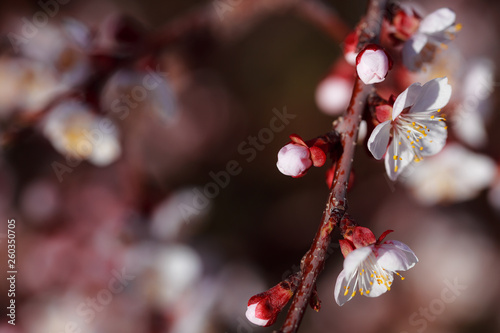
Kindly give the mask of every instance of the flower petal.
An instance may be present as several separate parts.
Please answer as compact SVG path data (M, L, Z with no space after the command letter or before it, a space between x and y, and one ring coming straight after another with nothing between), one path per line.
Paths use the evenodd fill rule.
M401 137L401 133L396 133L385 157L385 165L386 171L388 175L391 180L395 181L404 168L405 168L412 162L414 158L414 154L411 147L407 143L406 139Z
M444 146L445 146L447 138L447 133L446 124L444 121L430 120L428 121L421 121L420 123L425 126L427 126L426 132L426 136L420 139L420 144L423 149L419 151L422 156L429 156L434 155L441 151Z
M443 31L455 23L456 16L454 12L448 8L442 8L433 12L428 15L420 22L419 31L423 33L430 34Z
M388 291L387 286L382 283L380 284L375 281L374 280L373 284L369 290L371 292L363 294L366 295L368 297L377 297ZM389 278L388 281L392 282L393 280L392 274L388 274Z
M441 78L437 78L429 81L422 86L420 93L414 104L410 109L409 113L416 113L432 111L436 111L444 107L449 101L451 97L452 89L450 84L449 86L447 77L443 77Z
M393 107L392 116L392 120L395 120L404 109L413 105L416 101L420 93L422 88L421 84L417 82L411 85L397 97L394 103Z
M258 318L257 309L256 309L259 304L260 303L255 303L253 304L248 306L245 314L248 320L254 324L256 325L263 326L267 326L269 319L264 319Z
M368 246L356 249L353 251L345 258L343 266L344 270L345 271L347 276L349 276L356 271L359 265L371 254L373 250L373 246Z
M404 45L403 44L402 57L403 63L405 67L412 71L417 71L421 66L423 61L420 54L428 42L428 38L425 34L419 33L415 33L410 39L406 41Z
M379 246L378 251L378 258L377 262L387 271L405 271L413 267L418 261L418 259L412 250L405 244L398 241L388 241Z
M353 290L354 292L356 288L357 279L357 275L349 274L347 276L345 268L339 275L336 281L334 296L336 301L339 306L341 306L354 297Z
M392 121L388 120L376 126L372 132L368 141L368 149L377 160L380 160L386 152L390 137L391 122Z

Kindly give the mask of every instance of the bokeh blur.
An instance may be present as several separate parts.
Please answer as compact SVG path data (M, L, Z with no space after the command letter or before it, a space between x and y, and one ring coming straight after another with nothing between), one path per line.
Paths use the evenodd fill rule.
M8 324L9 280L0 279L0 332L58 333L63 332L177 333L270 332L284 322L284 312L273 328L261 328L248 322L245 315L248 298L269 288L296 271L316 232L329 191L325 181L326 168L310 170L307 176L295 179L282 175L275 166L277 153L293 132L310 139L327 132L345 104L354 69L343 62L342 41L327 33L292 0L139 1L135 0L19 0L0 4L0 144L0 268L7 277L7 220L16 219L16 326ZM333 291L343 260L336 241L317 285L323 309L318 313L307 310L300 332L500 332L500 176L499 54L500 4L496 1L425 1L409 1L424 14L445 6L454 10L462 27L456 38L437 55L433 65L420 73L393 71L379 88L383 97L399 93L411 83L447 75L453 88L448 145L438 155L420 163L395 183L386 176L383 162L374 160L362 141L356 150L354 185L348 195L350 215L362 226L370 227L377 236L389 228L396 231L387 237L407 243L421 261L391 291L377 298L356 297L341 308L334 302ZM338 26L340 36L352 29L365 11L366 1L326 1L321 2L343 21ZM319 89L326 79L335 80L324 92Z

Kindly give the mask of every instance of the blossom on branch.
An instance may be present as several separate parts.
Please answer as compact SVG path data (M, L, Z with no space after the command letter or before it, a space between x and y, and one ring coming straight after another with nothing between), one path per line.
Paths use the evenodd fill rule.
M413 161L418 162L422 160L424 156L436 155L444 146L447 138L447 127L445 123L445 115L440 111L450 100L452 89L446 77L431 80L422 86L420 83L414 83L397 97L392 108L392 112L387 113L389 119L377 119L382 122L375 127L368 141L368 149L377 160L385 156L385 167L390 180L396 180L402 171Z
M366 47L357 55L356 62L356 70L359 77L365 84L372 84L384 81L392 65L392 61L387 53L379 46L375 44L371 44Z
M393 230L387 230L376 240L372 231L364 227L354 227L352 234L345 239L339 241L342 252L345 258L343 268L337 279L335 287L335 299L337 304L341 306L354 297L357 293L369 297L376 297L381 295L390 289L394 279L393 277L394 273L404 279L397 271L405 271L413 267L419 260L408 246L401 242L393 240L389 241L383 241L386 235Z
M249 299L247 307L246 316L249 321L256 325L267 327L271 325L275 322L278 315L286 304L287 304L293 295L290 283L285 281L262 293L255 295Z
M326 143L321 139L312 140L313 142L310 146L299 136L293 133L290 137L292 142L282 147L278 153L278 158L277 167L282 174L296 178L304 176L312 165L318 167L323 166L326 160Z
M428 63L434 59L435 54L440 48L445 49L450 41L454 39L456 34L461 28L461 24L455 24L456 15L453 11L447 8L441 8L428 15L421 20L417 30L404 44L402 52L402 57L404 65L409 69L413 71L419 70L424 63Z

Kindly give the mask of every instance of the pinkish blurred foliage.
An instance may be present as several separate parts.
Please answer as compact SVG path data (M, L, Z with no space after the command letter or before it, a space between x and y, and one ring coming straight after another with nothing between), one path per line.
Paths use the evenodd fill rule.
M0 210L3 220L16 219L16 326L7 324L7 280L0 281L0 332L114 332L129 333L264 332L245 319L247 298L280 282L276 280L298 269L298 259L309 246L321 216L328 190L324 183L324 170L311 170L307 176L296 180L281 175L275 166L277 153L294 131L309 139L330 130L332 120L347 104L354 70L342 60L342 46L286 8L286 0L269 3L249 0L177 1L118 1L44 0L0 3L0 29L2 36L0 63ZM496 1L422 1L417 4L426 14L446 5L453 9L463 28L448 48L437 55L435 65L416 75L396 67L379 87L382 96L397 94L414 81L425 82L436 76L448 76L453 87L450 140L465 154L440 163L439 155L419 171L411 170L397 185L386 179L383 166L371 158L367 149L359 146L354 165L356 180L349 196L349 214L378 233L395 228L398 239L411 246L421 261L388 294L376 299L358 298L341 308L334 303L333 290L342 257L336 246L317 288L324 305L319 313L307 312L301 330L305 332L453 332L500 331L498 267L500 232L500 150L498 77L500 6ZM362 14L365 1L326 1L352 26ZM457 279L463 287L451 302L441 301L444 290ZM0 267L7 272L6 227L0 231ZM215 24L209 29L195 27L205 22L193 13L203 8ZM150 40L159 31L166 33L161 46L149 51ZM466 159L474 166L481 154L485 172L462 167ZM445 167L461 176L446 179ZM430 308L430 318L420 313L422 308ZM463 195L463 183L472 189Z

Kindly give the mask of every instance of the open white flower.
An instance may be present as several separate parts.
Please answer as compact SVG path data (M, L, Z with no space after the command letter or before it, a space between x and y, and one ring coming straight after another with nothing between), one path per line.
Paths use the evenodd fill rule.
M404 43L402 52L403 62L408 69L415 71L421 68L424 63L429 62L433 59L436 52L439 48L445 49L448 43L455 38L455 34L461 29L461 24L455 24L456 14L448 8L442 8L433 12L422 19L416 33Z
M352 243L348 240L341 240L346 243L341 244L343 254L345 250L350 242L351 244L349 252L345 257L343 268L337 279L335 287L335 299L337 304L341 306L354 297L357 293L369 297L377 297L390 290L394 279L394 273L404 279L397 271L405 271L413 267L419 261L414 253L408 246L401 242L393 240L381 242L381 238L391 231L387 231L380 237L378 241L371 244L354 249L357 244L356 240ZM371 238L375 239L370 230Z
M494 160L485 155L475 153L456 143L452 143L447 145L440 153L424 161L417 169L405 176L406 183L410 188L413 195L421 204L431 205L442 203L460 202L472 199L478 195L481 191L490 186L494 179L497 171Z
M76 101L69 100L61 103L51 110L44 122L43 129L45 136L49 139L56 150L68 158L79 160L87 160L97 166L106 166L116 161L121 156L121 149L118 129L111 120L94 114L89 107Z
M402 170L413 161L418 162L422 160L423 156L428 156L436 154L444 147L447 137L447 129L441 109L449 102L452 89L446 77L431 80L422 86L420 83L414 83L396 98L393 106L391 118L379 124L373 131L368 141L368 148L376 159L380 159L385 155L385 165L388 176L392 180L396 180Z

